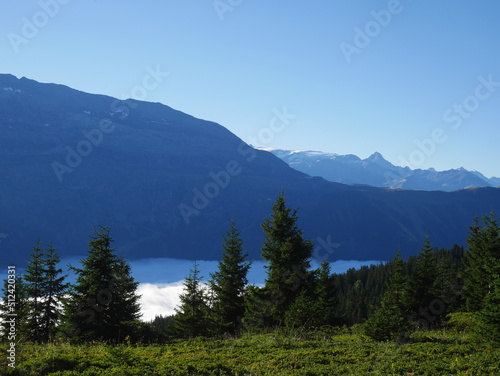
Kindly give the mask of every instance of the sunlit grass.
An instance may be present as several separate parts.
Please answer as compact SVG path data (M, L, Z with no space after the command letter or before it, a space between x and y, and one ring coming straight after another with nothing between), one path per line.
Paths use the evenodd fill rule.
M446 375L500 375L500 350L476 342L466 333L451 331L431 331L414 333L405 344L391 342L383 343L373 341L360 334L352 334L345 329L327 331L301 332L286 331L264 334L246 334L239 338L221 340L197 339L150 346L129 344L114 346L98 343L75 345L64 342L40 345L32 344L21 344L17 356L17 370L7 369L4 358L0 364L0 375L56 375L61 376L76 375L80 376L101 375L247 375L402 375L427 375L431 376ZM6 345L1 345L0 352L6 354Z

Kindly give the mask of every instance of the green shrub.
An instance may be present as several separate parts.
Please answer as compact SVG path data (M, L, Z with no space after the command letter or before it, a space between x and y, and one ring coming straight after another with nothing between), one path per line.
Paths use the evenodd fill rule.
M466 312L454 312L456 313L451 313L447 315L447 327L455 330L459 332L470 332L475 325L475 320L474 313Z

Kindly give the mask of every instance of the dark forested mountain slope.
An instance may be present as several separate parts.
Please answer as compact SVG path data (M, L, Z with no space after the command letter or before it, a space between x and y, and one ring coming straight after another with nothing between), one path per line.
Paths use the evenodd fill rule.
M391 259L398 246L405 254L417 253L425 235L429 233L435 246L448 247L456 242L463 243L474 216L500 209L500 190L493 188L470 189L453 192L424 192L348 186L310 177L293 169L271 153L253 149L221 125L198 119L161 104L129 100L125 102L106 96L86 94L61 85L43 84L24 78L20 79L10 75L0 75L0 263L24 262L38 236L45 242L53 241L61 257L86 253L88 238L96 224L109 226L119 252L128 258L167 257L194 259L218 259L221 253L222 235L226 232L231 218L235 218L245 241L245 249L252 258L258 258L263 238L260 222L267 216L278 193L284 189L289 205L299 209L299 223L306 237L315 241L315 256L321 258L328 254L330 259Z

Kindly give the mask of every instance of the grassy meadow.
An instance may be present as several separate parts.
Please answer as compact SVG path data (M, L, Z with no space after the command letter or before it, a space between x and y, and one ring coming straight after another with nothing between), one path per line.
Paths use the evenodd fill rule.
M200 338L182 341L176 341L162 345L148 345L126 344L115 346L99 343L76 345L63 342L39 345L33 344L19 345L15 369L7 367L5 358L0 365L1 375L74 376L110 376L145 375L152 376L217 375L221 376L266 375L299 375L303 376L324 375L360 376L365 375L403 376L500 375L500 349L478 342L467 333L452 330L415 332L404 343L372 341L364 335L358 334L355 328L322 330L304 333L293 331L282 331L264 334L248 334L241 337L216 340ZM8 347L3 344L0 351L5 355Z

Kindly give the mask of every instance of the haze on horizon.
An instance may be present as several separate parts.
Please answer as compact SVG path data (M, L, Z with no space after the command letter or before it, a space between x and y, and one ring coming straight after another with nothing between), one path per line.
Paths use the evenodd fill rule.
M206 1L195 6L179 0L149 4L119 2L115 0L86 3L64 0L47 0L24 2L10 0L0 4L0 48L3 57L0 72L47 82L64 84L82 91L163 103L194 116L218 122L243 139L258 146L297 150L316 150L367 157L376 151L396 165L443 170L461 167L482 172L487 176L500 176L498 142L500 118L500 51L494 48L500 33L497 17L500 4L492 0L478 4L463 0L442 2L399 0L361 2L295 1ZM272 120L278 113L287 117L288 123L284 129L272 129ZM162 80L147 80L148 75Z

